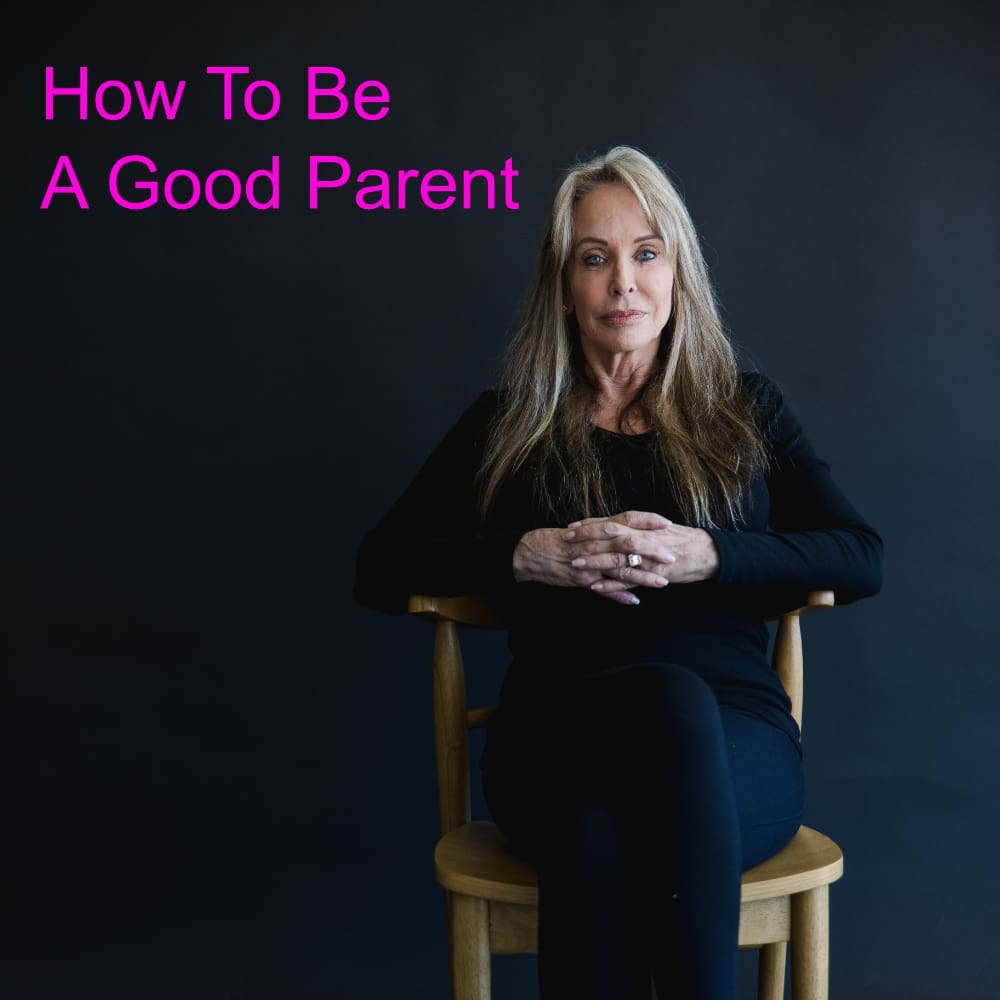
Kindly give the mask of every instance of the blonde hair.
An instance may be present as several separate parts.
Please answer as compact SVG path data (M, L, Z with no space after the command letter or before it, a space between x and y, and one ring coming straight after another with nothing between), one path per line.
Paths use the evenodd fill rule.
M530 471L539 498L551 512L573 517L615 514L613 490L602 468L593 433L595 392L585 371L575 318L562 311L566 269L573 242L573 211L580 198L601 185L622 185L635 196L652 227L663 239L674 269L671 317L661 335L659 360L646 384L619 417L620 430L635 416L641 416L654 434L657 470L671 487L688 524L708 527L737 521L752 472L766 463L765 449L752 414L752 401L742 392L735 355L721 323L715 297L694 226L678 192L657 163L636 148L619 145L602 156L569 168L555 196L522 319L508 346L503 363L498 410L480 469L481 509L484 518L492 508L505 481L516 472Z

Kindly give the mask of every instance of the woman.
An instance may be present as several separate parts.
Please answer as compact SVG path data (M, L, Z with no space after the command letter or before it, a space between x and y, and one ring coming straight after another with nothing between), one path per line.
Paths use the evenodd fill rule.
M809 589L834 589L840 604L879 590L882 542L838 490L772 382L757 373L740 373L724 332L691 219L664 172L639 150L621 146L568 171L556 195L523 320L510 345L500 391L483 393L440 444L407 490L360 546L356 595L364 604L400 611L409 592L491 592L509 603L511 662L487 736L482 763L486 802L512 847L539 866L539 972L542 997L649 997L653 981L661 997L735 998L740 873L781 849L798 829L803 807L802 749L789 702L767 659L765 615L795 605Z

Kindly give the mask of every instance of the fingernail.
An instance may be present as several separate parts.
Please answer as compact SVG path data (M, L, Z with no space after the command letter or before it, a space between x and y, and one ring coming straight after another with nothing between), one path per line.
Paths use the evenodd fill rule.
M657 576L655 580L656 585L661 586L665 586L668 584L668 580L666 578Z
M574 521L568 525L568 527L573 528L580 526L583 523L580 521Z
M573 560L571 564L574 568L581 568L586 566L586 559L582 558L578 558Z
M572 540L575 536L575 531L566 531L563 536L563 540Z
M605 587L605 582L597 581L591 585L591 589L595 591L602 591Z
M632 605L636 605L640 604L640 599L633 594L628 594L628 603Z

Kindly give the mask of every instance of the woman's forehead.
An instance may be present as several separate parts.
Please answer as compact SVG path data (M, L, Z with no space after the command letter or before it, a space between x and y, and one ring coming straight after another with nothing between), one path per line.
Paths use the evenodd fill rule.
M581 226L596 225L614 226L619 227L625 225L658 231L659 226L650 218L649 214L632 191L621 185L602 185L581 196L574 205L573 214L574 228L579 230Z

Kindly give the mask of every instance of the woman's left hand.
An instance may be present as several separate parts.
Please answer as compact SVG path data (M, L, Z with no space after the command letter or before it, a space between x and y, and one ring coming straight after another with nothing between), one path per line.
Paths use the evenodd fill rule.
M703 529L678 525L654 512L627 511L610 517L592 518L571 524L563 534L563 540L579 550L579 555L571 562L574 568L600 571L604 577L590 586L605 595L632 587L648 573L653 573L671 583L688 583L709 579L719 568L719 556L712 537ZM641 557L637 565L635 558L629 560L629 555Z

